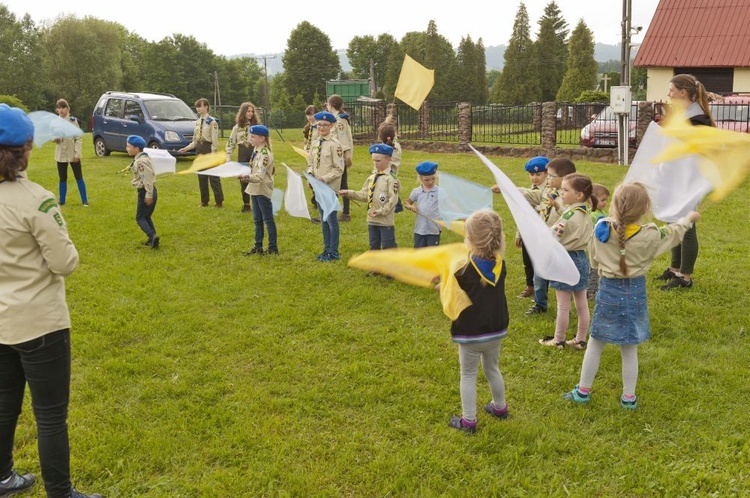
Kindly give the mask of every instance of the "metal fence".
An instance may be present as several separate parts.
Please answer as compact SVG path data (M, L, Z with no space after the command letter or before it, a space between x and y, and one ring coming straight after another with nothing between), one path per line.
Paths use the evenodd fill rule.
M481 106L475 106L471 107L472 129L472 141L480 143L484 142L493 143L534 145L541 145L541 136L542 108L541 104L536 103L522 106L509 106L496 104Z

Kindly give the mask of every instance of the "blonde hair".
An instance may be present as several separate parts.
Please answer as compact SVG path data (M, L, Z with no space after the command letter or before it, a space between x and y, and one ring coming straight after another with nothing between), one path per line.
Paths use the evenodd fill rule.
M624 276L628 277L628 269L625 260L626 251L625 246L625 233L627 225L636 223L642 219L645 215L651 211L651 201L644 184L636 182L634 183L622 184L617 187L613 193L610 205L610 215L616 222L616 229L620 251L620 269Z
M488 209L473 212L465 222L465 238L466 242L473 254L484 259L494 259L497 254L503 255L505 248L505 239L503 230L501 217L495 212Z

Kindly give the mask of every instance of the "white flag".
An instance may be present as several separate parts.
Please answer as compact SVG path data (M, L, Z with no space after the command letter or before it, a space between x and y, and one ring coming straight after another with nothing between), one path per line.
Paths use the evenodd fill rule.
M295 172L285 164L283 163L287 171L287 186L285 202L285 209L290 215L296 217L311 218L308 208L304 192L303 182L300 175Z

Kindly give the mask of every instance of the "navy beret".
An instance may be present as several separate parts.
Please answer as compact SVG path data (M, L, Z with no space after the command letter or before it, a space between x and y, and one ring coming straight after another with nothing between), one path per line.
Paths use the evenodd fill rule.
M12 147L20 147L33 140L34 134L34 126L31 120L23 110L15 107L10 107L6 104L0 104L0 145Z
M550 161L547 157L541 156L537 156L530 159L525 165L525 170L530 173L534 173L543 172L547 171L547 165Z
M332 124L336 122L336 117L331 113L326 111L322 111L314 115L314 119L317 121L326 121Z
M252 125L249 130L250 134L267 137L269 136L269 130L266 126L262 125Z
M373 154L377 153L389 156L393 156L394 148L386 144L379 143L372 145L369 149L369 154Z
M425 161L419 163L415 168L417 173L422 176L427 176L434 175L438 168L438 164L434 162Z
M147 144L143 138L137 135L130 135L127 139L127 143L139 148L142 150L145 149Z

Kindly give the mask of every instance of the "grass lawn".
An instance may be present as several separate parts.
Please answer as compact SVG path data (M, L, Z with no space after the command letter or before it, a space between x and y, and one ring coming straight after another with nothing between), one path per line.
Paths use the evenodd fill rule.
M159 199L154 218L162 248L151 251L134 220L136 196L128 174L116 175L131 160L121 152L97 159L89 135L85 137L83 165L91 206L82 208L71 171L65 217L81 258L80 267L66 280L73 325L73 371L70 422L73 482L79 489L114 497L405 496L742 496L750 491L748 298L750 277L749 182L720 204L704 204L699 229L701 249L692 290L667 294L648 282L653 338L640 349L639 408L632 413L617 406L621 390L620 355L613 345L605 349L590 405L578 406L562 401L561 394L577 384L583 352L539 347L537 339L554 331L554 293L550 293L551 313L531 319L522 315L532 302L515 298L524 286L521 253L509 243L507 288L512 324L501 355L511 417L503 422L479 413L479 432L473 437L448 428L449 417L460 412L458 356L436 294L348 269L344 260L368 248L364 205L352 206L352 222L341 225L341 262L322 264L314 259L323 247L320 226L282 212L278 217L280 257L244 257L253 240L252 215L242 213L239 181L224 179L225 209L200 208L196 176L159 176ZM417 183L412 167L421 160L437 160L441 170L485 184L493 182L490 172L471 154L443 155L405 151L401 172L403 199ZM16 434L16 468L39 473L34 423L28 399ZM57 194L57 175L51 143L33 152L28 176ZM274 134L277 188L287 187L283 161L300 172L304 161ZM580 162L579 171L612 188L625 175L624 167ZM357 147L349 186L361 186L372 167L365 147ZM414 215L407 211L396 216L397 241L401 247L411 247ZM522 159L492 158L519 185L528 185ZM516 227L500 195L494 204L505 220L507 241L511 243ZM480 373L477 398L482 405L490 399L487 382ZM653 264L651 278L669 264L667 254ZM442 235L444 243L460 240L451 233ZM44 496L41 485L27 496ZM181 159L177 169L187 168L191 160Z

